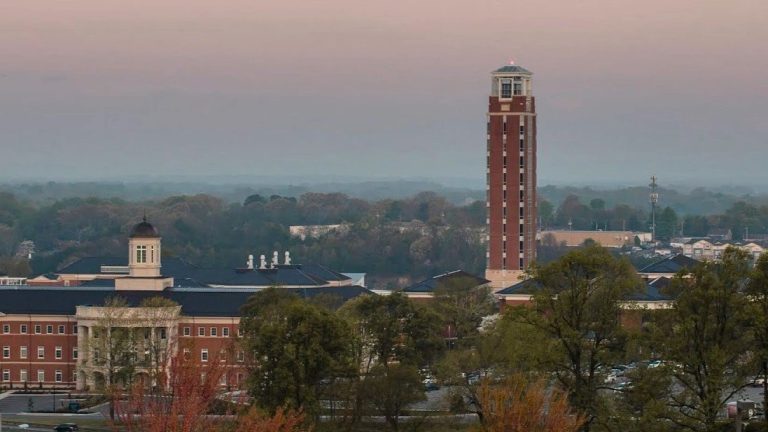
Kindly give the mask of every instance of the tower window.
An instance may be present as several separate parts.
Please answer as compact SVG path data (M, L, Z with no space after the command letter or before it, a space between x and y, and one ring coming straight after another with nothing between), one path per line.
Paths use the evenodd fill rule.
M514 95L522 95L522 83L520 82L515 82L514 85Z
M520 139L519 144L520 142L520 151L524 151L525 147L525 143L524 139Z
M520 135L524 135L525 127L521 125L519 129L520 131Z
M501 98L511 98L512 96L512 82L508 80L505 80L501 82Z
M520 167L523 168L524 168L524 157L522 156L521 155L519 159Z
M143 245L140 245L136 247L136 262L139 263L146 263L147 261L147 246Z
M506 168L507 166L507 158L505 155L503 158L503 167Z
M507 123L505 120L503 123L503 134L506 134L507 132Z

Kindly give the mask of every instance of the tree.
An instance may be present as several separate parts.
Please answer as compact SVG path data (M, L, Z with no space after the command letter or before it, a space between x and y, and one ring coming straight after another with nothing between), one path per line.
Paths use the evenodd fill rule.
M657 215L656 226L656 239L668 241L674 236L678 225L678 218L676 212L670 207L666 207Z
M251 393L259 404L273 414L280 407L286 406L317 415L323 380L338 376L347 376L351 374L350 356L351 333L346 323L324 308L308 303L292 294L273 288L255 293L242 309L241 327L244 331L243 342L255 360L248 380Z
M386 367L382 365L375 368L365 380L364 390L365 398L376 410L384 416L387 422L394 431L399 430L399 419L404 409L410 404L426 399L421 377L417 368L413 366L396 364Z
M531 270L530 275L537 289L533 295L533 307L522 307L513 311L514 319L537 328L544 336L542 343L550 351L540 358L540 369L553 373L558 383L567 392L571 405L580 413L586 416L585 431L603 415L600 390L603 386L603 377L600 371L616 363L622 355L626 339L626 334L620 323L621 308L620 303L630 294L640 289L641 283L630 263L624 259L617 259L606 250L598 246L589 246L572 252L558 260L544 266L536 265Z
M442 329L440 318L437 314L423 306L414 304L410 299L401 293L394 293L388 296L364 296L350 302L340 312L349 319L359 338L365 344L360 364L364 373L377 365L387 366L391 361L417 366L431 363L444 346L440 333Z
M148 432L207 432L211 431L246 432L295 432L306 430L303 426L304 416L299 412L287 409L278 408L272 417L253 406L239 412L236 407L243 404L244 400L230 398L220 391L220 382L226 373L226 366L217 359L211 362L203 363L196 357L175 356L171 361L168 372L169 382L160 394L148 394L140 384L135 384L125 398L114 396L116 409L116 420L112 423L116 430ZM215 413L220 414L222 409L227 414L234 415L234 420L230 421L210 415Z
M763 376L766 380L763 391L764 399L764 407L768 407L768 391L765 387L768 383L768 254L764 253L759 258L753 268L747 290L752 300L750 304L752 311L754 335L757 349L755 354L758 356ZM768 408L765 411L766 420L768 420Z
M434 289L432 305L448 327L449 335L452 341L459 345L478 335L478 329L484 317L496 311L496 304L490 293L490 288L486 285L478 285L475 279L469 276L463 277L459 276L448 279L440 283Z
M492 383L490 379L484 379L481 384L478 399L478 403L483 406L483 410L486 414L483 422L478 429L484 432L576 432L585 422L584 416L573 411L568 402L567 396L562 392L556 389L548 391L546 381L541 379L530 382L523 374L514 374L499 384Z
M411 386L412 375L406 372L405 366L413 368L431 363L445 345L441 336L442 321L433 311L423 306L415 304L402 293L394 293L388 296L370 296L360 297L347 303L339 312L350 324L354 332L353 345L353 363L359 366L359 378L350 383L347 379L341 395L352 409L352 422L358 422L364 405L371 405L388 419L389 423L396 427L398 414L404 405L394 401L387 401L385 397L399 396L397 392L390 391L392 386L402 386L409 399L419 400L424 397L424 390L417 372L416 387Z
M686 430L701 431L713 431L720 411L729 398L746 386L746 377L755 369L750 352L753 346L753 336L750 330L749 301L742 293L749 271L747 253L734 248L727 248L720 263L703 263L690 271L683 271L674 277L670 287L670 294L676 297L672 309L661 315L653 329L657 351L674 365L672 372L676 386L680 390L671 394L671 405L675 412L671 420Z
M686 215L684 219L683 225L683 229L682 236L703 237L708 235L710 231L709 221L705 216L697 215Z

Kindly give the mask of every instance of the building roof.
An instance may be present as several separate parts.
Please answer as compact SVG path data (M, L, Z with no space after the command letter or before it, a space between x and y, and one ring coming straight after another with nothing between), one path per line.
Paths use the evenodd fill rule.
M635 293L629 296L628 300L641 301L658 301L673 300L673 297L663 292L669 285L672 279L665 277L660 277L646 284L646 288L644 292Z
M221 285L244 286L318 286L327 285L332 282L352 281L349 277L321 265L312 264L302 265L279 265L273 269L260 269L204 268L198 267L180 258L171 257L162 259L162 276L175 278L175 283L181 283L183 287L192 284L196 286ZM95 274L111 275L101 271L103 266L127 266L127 258L115 257L84 257L59 270L57 274ZM185 280L194 282L179 282Z
M496 292L495 294L500 295L533 294L539 289L540 285L535 279L526 279L501 290Z
M476 286L487 284L491 281L461 270L454 271L434 276L407 287L402 290L404 292L421 293L434 292L437 287L456 282L470 281Z
M516 65L506 65L494 71L496 73L519 73L532 75L532 72L531 72L524 68L520 66Z
M676 273L683 269L691 269L700 263L699 261L681 254L679 254L674 256L662 259L639 270L639 273Z
M131 231L129 238L160 238L159 234L155 227L147 221L146 216L145 216L142 221L134 226Z
M258 289L194 288L171 288L161 292L145 291L116 291L110 287L0 287L0 297L4 300L0 305L0 313L11 314L55 315L74 315L78 306L102 306L109 297L119 296L125 298L130 306L138 306L144 299L159 296L170 299L182 306L182 315L202 317L239 317L241 307ZM285 288L303 298L311 298L321 295L336 297L343 302L361 295L374 295L371 291L359 286L342 286L338 287L306 288Z

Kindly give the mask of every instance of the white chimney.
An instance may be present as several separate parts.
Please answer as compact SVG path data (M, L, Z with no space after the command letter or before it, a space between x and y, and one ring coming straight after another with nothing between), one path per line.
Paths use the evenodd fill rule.
M248 255L247 268L251 270L253 270L254 266L254 256L252 255Z
M290 253L289 251L285 251L284 256L284 261L285 265L290 265L291 263Z
M260 264L259 269L266 269L267 267L265 256L264 254L260 255Z
M279 252L275 251L273 253L272 264L272 268L274 268L278 266L279 264L278 257L278 253Z

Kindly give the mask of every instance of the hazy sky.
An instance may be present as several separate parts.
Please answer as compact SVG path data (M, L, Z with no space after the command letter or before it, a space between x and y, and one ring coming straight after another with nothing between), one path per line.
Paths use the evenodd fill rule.
M338 175L398 177L462 177L481 181L484 176L485 118L491 71L513 59L533 72L538 114L541 182L641 182L654 172L663 180L741 183L768 183L768 0L574 0L541 1L394 0L224 0L4 0L0 4L0 179L117 178L140 181L144 175Z

